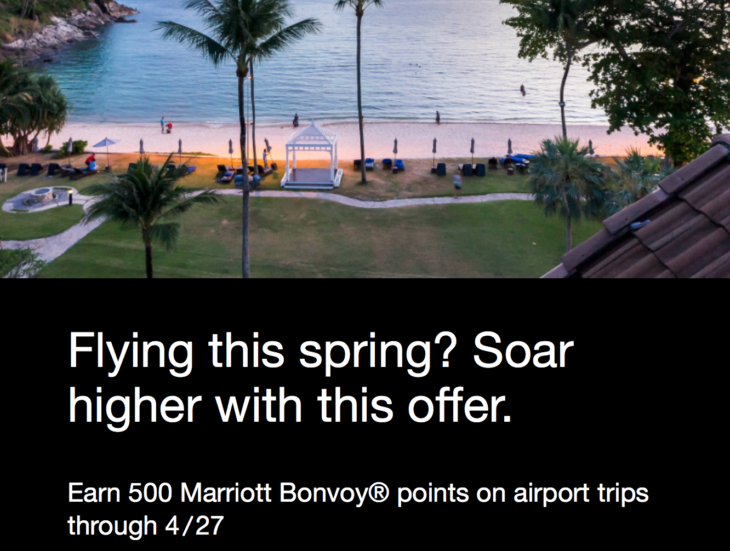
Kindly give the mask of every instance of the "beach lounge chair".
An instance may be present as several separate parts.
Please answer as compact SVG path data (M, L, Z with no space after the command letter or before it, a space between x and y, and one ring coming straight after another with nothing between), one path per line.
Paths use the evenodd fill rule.
M177 169L177 165L173 164L170 164L167 166L168 170L175 170Z
M244 181L243 176L243 174L238 174L237 172L234 177L234 184L237 186L242 186Z
M33 163L30 168L30 176L37 176L46 170L47 166L42 165L38 163Z
M476 176L481 177L485 177L486 175L486 168L485 164L481 163L477 164L476 165Z
M75 173L71 176L70 180L78 180L98 173L98 170L83 169L74 169Z
M389 159L383 159L382 161L383 169L386 170L392 168L393 160L388 158Z
M60 165L56 163L50 163L48 167L48 172L47 177L51 177L55 176L57 171L59 171L60 167Z
M219 179L219 183L225 184L229 183L233 180L234 176L234 172L232 171L226 171L224 175Z
M223 173L230 172L234 171L234 168L231 166L219 164L218 166L217 164L218 171L219 173Z
M513 157L521 158L529 161L535 157L534 155L521 154L517 154Z
M498 169L498 165L499 163L497 159L498 158L493 157L488 160L488 165L489 169L495 170Z
M404 171L405 169L404 161L400 159L397 159L395 162L394 168L398 170L399 171Z
M366 170L374 170L374 162L375 162L373 158L369 158L365 159L365 166Z
M193 166L186 167L186 172L185 170L184 176L187 176L191 174L197 170L197 168L195 165L191 165Z
M17 176L24 176L28 175L29 171L29 165L26 163L21 163L18 168Z
M355 159L354 161L354 165L355 169L359 169L361 166L361 159Z
M463 176L472 176L473 174L473 168L471 164L462 164L464 165L459 165L459 168L462 173Z
M446 164L444 163L438 163L437 166L437 174L440 176L445 176L446 174Z

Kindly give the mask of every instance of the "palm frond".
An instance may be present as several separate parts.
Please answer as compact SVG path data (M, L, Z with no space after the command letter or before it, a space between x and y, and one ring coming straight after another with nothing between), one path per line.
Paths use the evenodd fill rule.
M316 19L311 18L300 21L280 30L261 43L257 48L255 58L260 59L267 58L291 45L295 42L304 38L306 35L321 32L322 26L321 22Z
M186 26L175 23L171 21L160 21L155 29L157 31L161 31L162 38L166 40L174 40L186 45L191 49L200 52L216 66L220 64L227 58L233 58L232 53L224 46L217 41L203 33Z

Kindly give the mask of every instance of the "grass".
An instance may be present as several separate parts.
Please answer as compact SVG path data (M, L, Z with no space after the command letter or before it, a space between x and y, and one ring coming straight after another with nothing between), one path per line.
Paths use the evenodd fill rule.
M517 201L375 210L358 209L318 200L254 198L251 203L251 264L254 277L539 277L559 263L564 250L565 225L558 218L547 218L530 202ZM197 207L184 216L179 244L173 253L156 246L154 253L155 277L241 277L241 201L234 195L221 204ZM122 228L117 224L105 222L43 271L40 277L145 277L144 252L139 230ZM599 230L600 222L577 224L574 228L574 241L576 245Z

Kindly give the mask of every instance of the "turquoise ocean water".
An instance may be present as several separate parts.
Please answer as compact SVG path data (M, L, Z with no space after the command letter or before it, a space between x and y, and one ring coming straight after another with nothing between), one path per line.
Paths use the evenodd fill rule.
M364 115L367 121L431 121L438 109L443 121L559 123L558 95L562 71L561 64L543 59L530 63L517 57L518 41L514 31L501 23L513 10L495 0L388 0L384 9L369 8L363 23L363 75ZM161 40L153 30L158 20L171 20L201 29L197 15L182 8L183 0L126 0L141 12L135 24L116 24L103 29L100 38L73 45L56 54L54 62L43 67L58 79L73 105L70 121L96 123L157 121L163 114L170 121L222 123L237 121L235 70L231 65L215 69L205 60L178 44ZM317 17L324 25L322 34L309 37L256 69L257 120L263 123L290 121L296 111L302 120L337 121L356 120L356 19L352 11L334 12L332 0L295 0L296 18ZM590 108L585 68L574 68L567 87L568 118L575 123L605 123L604 113ZM528 93L524 98L518 89L523 83Z

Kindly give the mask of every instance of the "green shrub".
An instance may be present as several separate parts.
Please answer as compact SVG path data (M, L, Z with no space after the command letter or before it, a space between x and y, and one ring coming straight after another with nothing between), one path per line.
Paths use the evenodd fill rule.
M88 141L78 140L80 141L73 141L72 146L72 151L71 155L79 155L84 153L88 145ZM69 155L67 151L67 143L61 146L60 151L56 154L54 158L61 159L66 157Z
M46 262L40 259L40 255L30 249L19 249L15 250L9 249L0 249L0 278L5 278L36 277L41 269L46 266Z
M47 144L41 151L41 152L46 153L48 153L52 151L53 150L53 146L51 144Z

